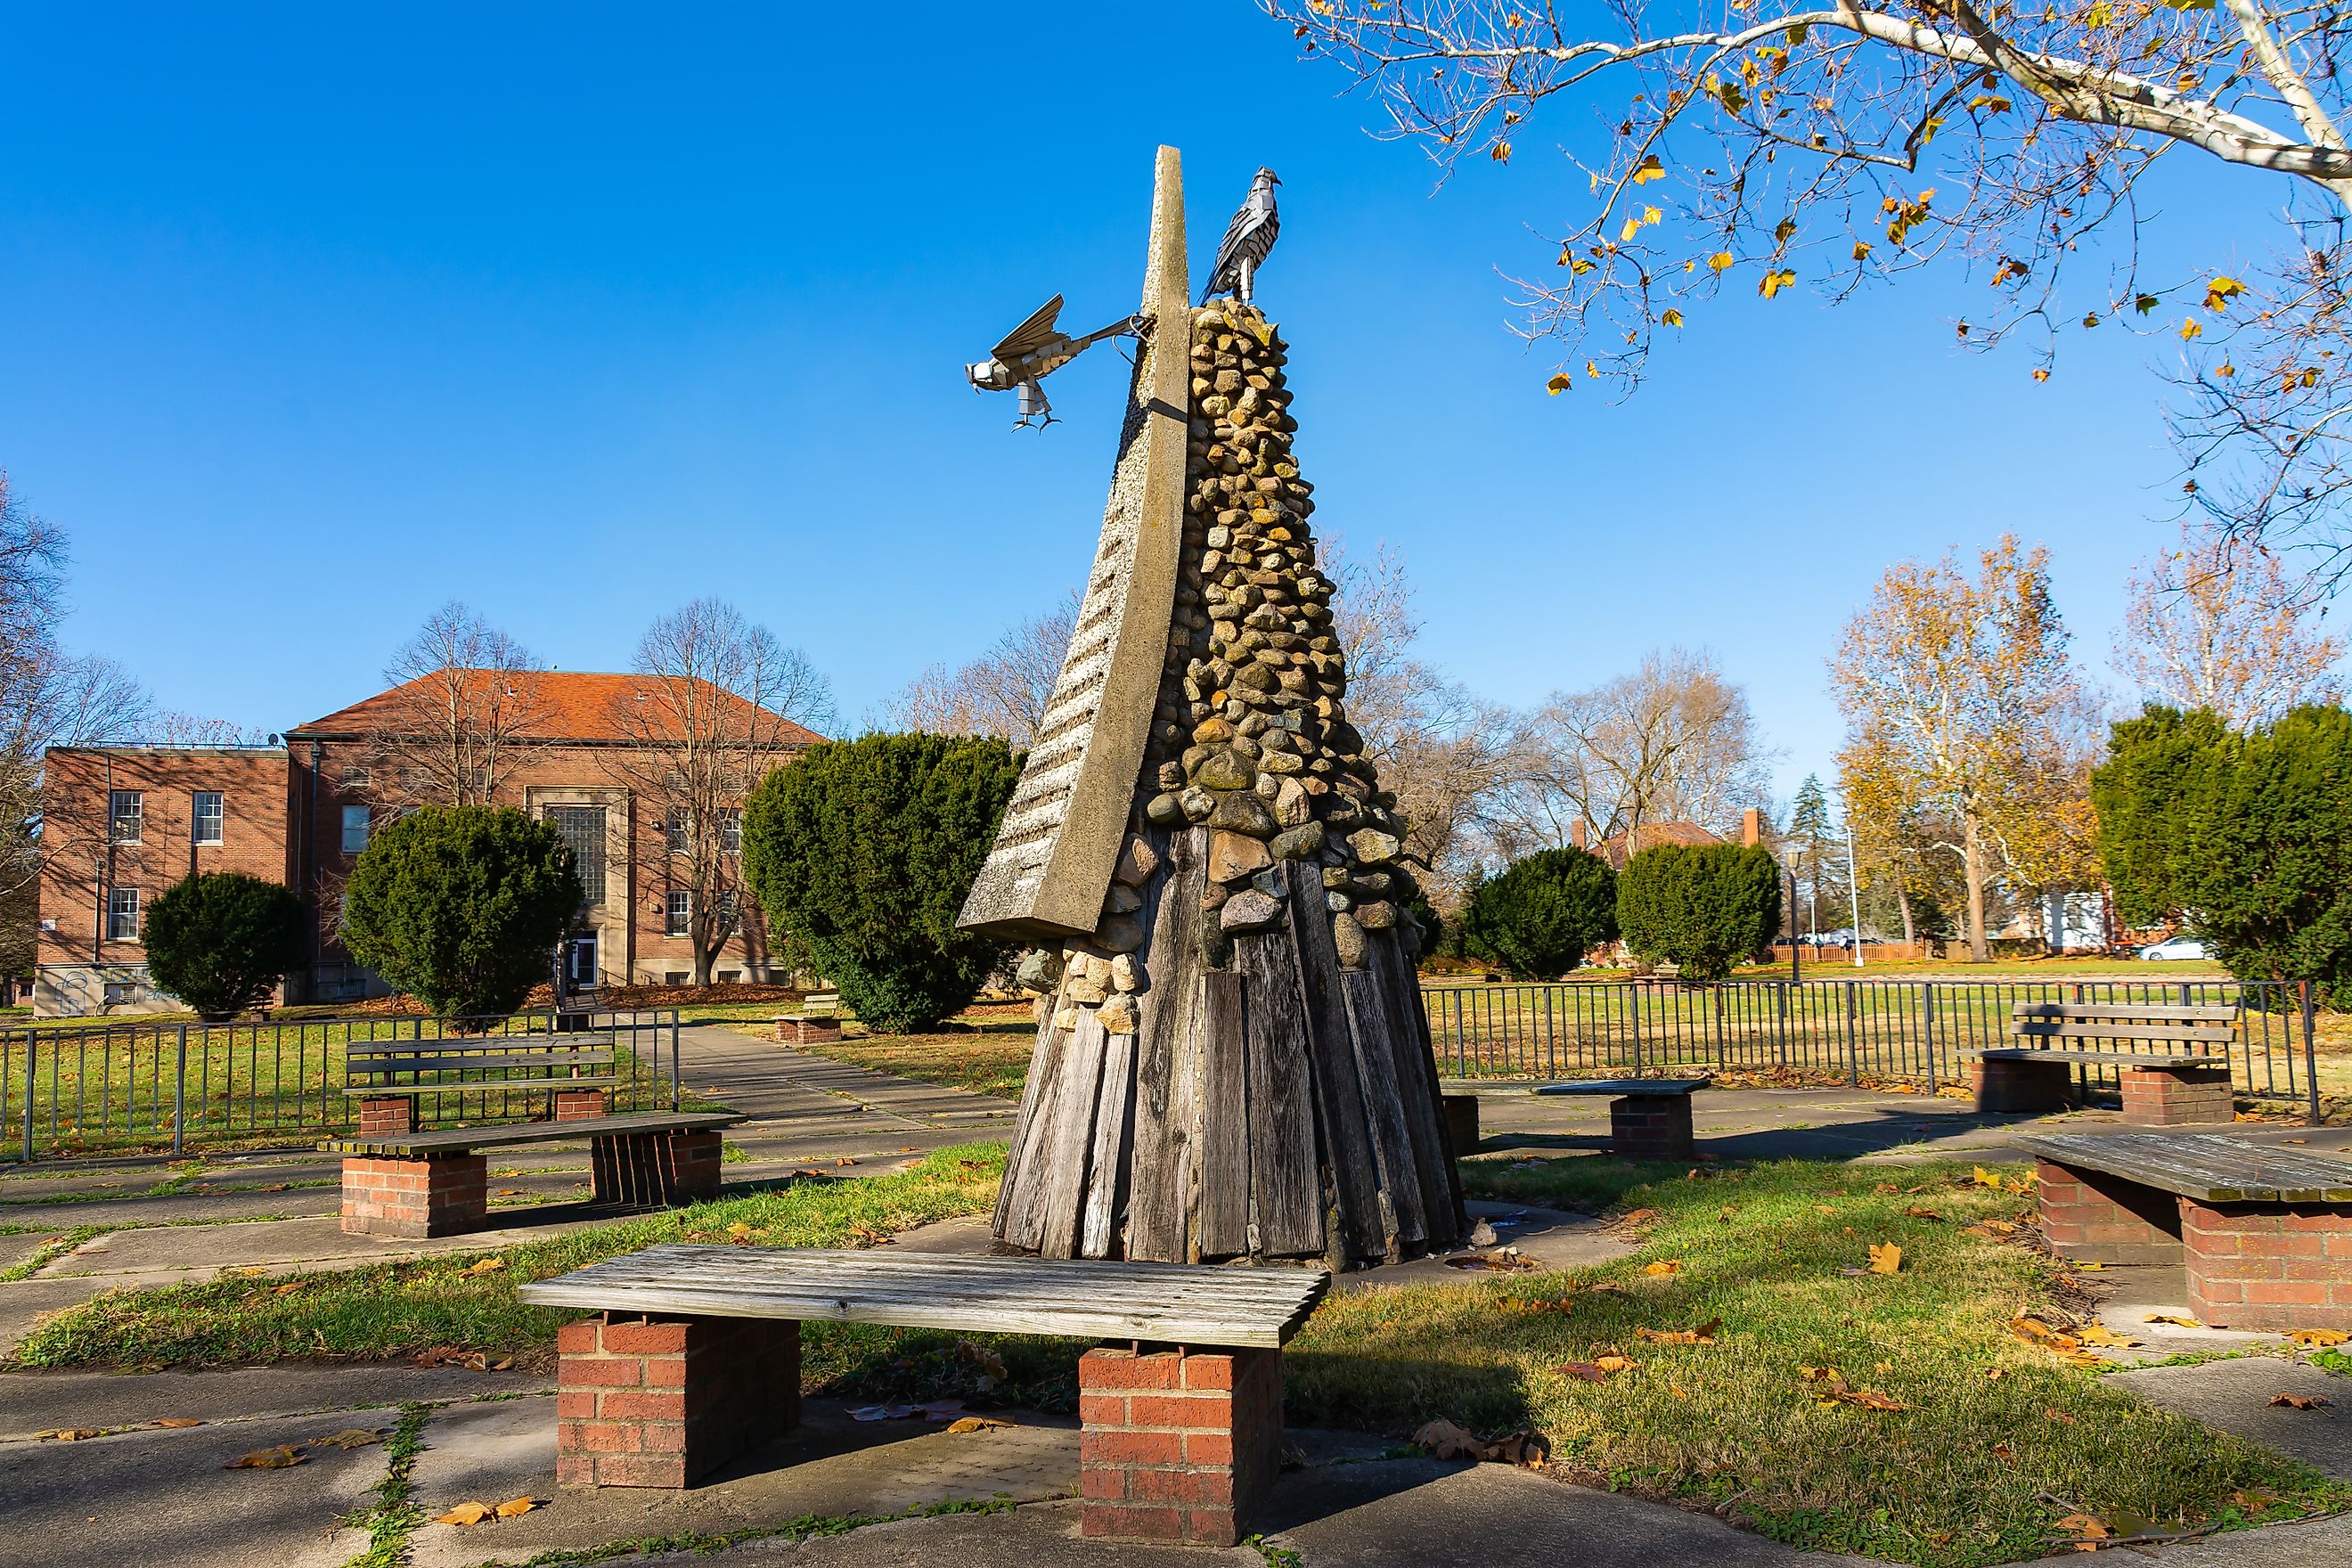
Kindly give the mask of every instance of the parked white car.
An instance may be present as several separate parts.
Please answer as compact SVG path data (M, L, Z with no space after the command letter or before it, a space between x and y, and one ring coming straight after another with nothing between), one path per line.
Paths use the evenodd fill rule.
M2178 935L2142 948L2137 956L2143 961L2203 960L2210 956L2201 940L2187 935Z

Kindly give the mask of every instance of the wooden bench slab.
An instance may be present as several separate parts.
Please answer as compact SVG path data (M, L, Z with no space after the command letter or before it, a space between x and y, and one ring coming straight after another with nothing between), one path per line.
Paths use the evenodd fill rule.
M1583 1095L1685 1097L1710 1085L1713 1079L1709 1076L1687 1079L1626 1079L1576 1081L1537 1086L1530 1092L1539 1095Z
M841 1250L668 1244L601 1262L567 1275L520 1286L520 1299L535 1305L683 1316L875 1322L905 1327L1132 1340L1194 1346L1280 1348L1301 1326L1329 1288L1330 1275L1318 1268L1244 1268Z
M2280 1150L2218 1133L2151 1132L2033 1134L2013 1140L2016 1144L2053 1163L2093 1170L2209 1204L2230 1203L2315 1204L2352 1202L2352 1163L2297 1151Z
M1990 1059L2018 1061L2048 1060L2079 1062L2115 1063L2168 1068L2228 1065L2230 1058L2223 1054L2170 1052L2116 1052L2021 1047L1971 1048L1958 1053L1964 1057L1978 1057Z
M711 1131L740 1123L749 1118L734 1112L649 1112L373 1136L352 1136L325 1141L321 1149L348 1155L406 1158L465 1152L472 1149L651 1133Z

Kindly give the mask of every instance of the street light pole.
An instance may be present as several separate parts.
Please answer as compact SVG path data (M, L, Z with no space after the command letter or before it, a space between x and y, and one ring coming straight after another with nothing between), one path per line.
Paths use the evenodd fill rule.
M1845 828L1846 846L1848 850L1850 902L1853 918L1853 965L1858 968L1864 966L1861 946L1858 878L1855 863L1853 840L1849 814Z

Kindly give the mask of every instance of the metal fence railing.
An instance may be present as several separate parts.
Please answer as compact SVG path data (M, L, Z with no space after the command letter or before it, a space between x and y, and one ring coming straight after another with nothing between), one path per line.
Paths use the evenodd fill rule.
M2249 1097L2304 1102L2317 1115L2315 1022L2308 987L2234 981L1744 979L1686 986L1672 980L1433 986L1423 992L1440 1070L1459 1078L1570 1078L1580 1074L1789 1068L1807 1074L1953 1084L1967 1082L1969 1050L2011 1045L2011 1007L2021 1001L2233 1006L2238 1010L2229 1057L2234 1089ZM2114 1087L2113 1065L2083 1064L2084 1079L2094 1087ZM2161 1049L2160 1042L2118 1042L2113 1049Z
M345 1095L347 1048L353 1044L406 1042L478 1046L488 1037L554 1035L560 1020L546 1012L480 1019L388 1016L210 1025L120 1020L0 1030L0 1132L22 1158L129 1145L184 1150L190 1140L265 1139L277 1134L332 1134L356 1126L357 1099ZM678 1012L663 1010L573 1012L560 1019L563 1035L582 1030L614 1040L608 1102L615 1111L675 1108L679 1104ZM417 1097L418 1126L526 1119L548 1113L548 1089L509 1089L488 1080L457 1092Z

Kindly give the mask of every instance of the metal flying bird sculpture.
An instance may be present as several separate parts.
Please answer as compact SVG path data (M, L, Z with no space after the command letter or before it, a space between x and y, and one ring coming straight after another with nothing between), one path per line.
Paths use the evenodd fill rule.
M1013 428L1040 427L1055 422L1040 384L1043 377L1070 362L1087 348L1107 338L1144 331L1150 318L1132 315L1084 337L1074 338L1058 331L1055 324L1065 300L1058 293L994 347L990 359L966 365L967 379L977 391L1017 390L1019 416Z
M1258 169L1249 194L1233 218L1220 246L1201 302L1220 292L1231 292L1244 305L1252 300L1254 277L1276 242L1280 228L1274 187L1281 183L1270 168Z

